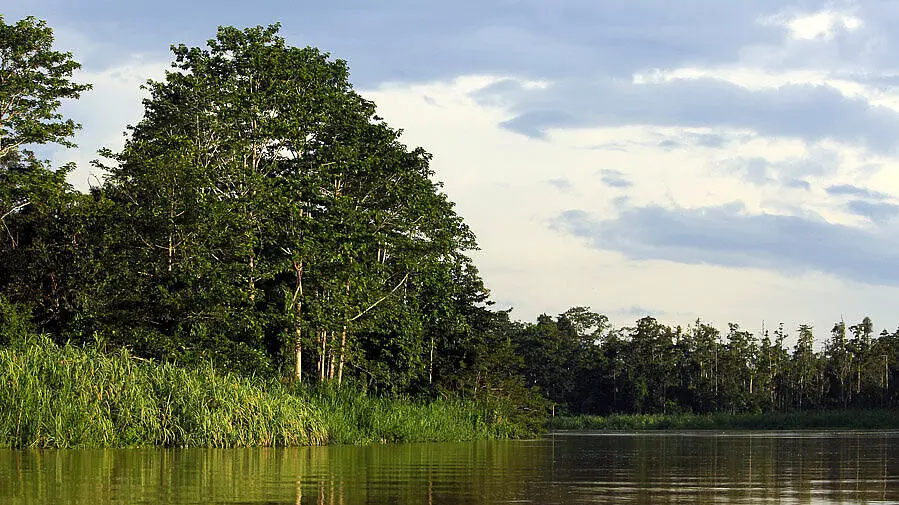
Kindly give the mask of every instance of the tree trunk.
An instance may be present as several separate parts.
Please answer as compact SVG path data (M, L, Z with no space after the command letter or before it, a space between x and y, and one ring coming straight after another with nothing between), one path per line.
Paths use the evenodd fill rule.
M432 334L431 340L429 362L429 385L433 383L433 369L435 349L435 338Z
M251 302L255 300L255 279L254 275L255 269L255 257L251 254L249 261L249 269L250 269L248 286L250 297Z
M329 381L334 379L335 371L335 365L336 353L333 347L334 335L333 330L330 334L330 338L332 341L332 347L329 358L328 373L328 377ZM339 348L336 352L340 352Z
M295 377L298 382L301 382L302 378L302 351L301 334L301 330L299 322L297 322L295 328L296 335L295 348Z
M861 359L858 360L857 369L857 380L856 395L860 394L861 373L861 369L862 361Z
M320 356L318 369L319 373L319 380L323 383L326 377L327 355L327 331L322 329L319 333L320 342Z
M339 387L342 383L342 379L346 355L347 326L345 324L343 327L340 346L339 354L338 383Z
M295 335L295 377L297 381L302 381L302 327L301 318L302 314L303 274L303 261L295 261L293 265L296 273L296 281L295 290L291 302L295 312L295 321L294 325Z

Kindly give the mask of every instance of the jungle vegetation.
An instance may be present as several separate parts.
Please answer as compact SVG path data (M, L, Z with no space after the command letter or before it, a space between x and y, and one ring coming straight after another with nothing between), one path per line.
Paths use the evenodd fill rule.
M869 318L850 326L837 322L820 351L815 348L812 327L801 326L792 349L783 325L758 337L732 323L724 333L700 321L685 329L642 318L632 327L614 329L606 317L582 306L529 323L512 321L509 312L492 310L489 293L468 254L478 247L474 236L434 178L428 151L404 145L400 132L377 115L375 104L353 91L346 62L314 48L291 47L278 35L279 27L221 28L205 47L172 46L173 66L162 81L148 81L143 118L128 129L122 151L101 150L104 179L83 193L65 180L73 165L54 166L34 153L53 143L69 147L79 125L59 112L62 100L75 100L91 86L72 77L80 66L70 53L54 50L52 29L31 16L9 25L0 16L0 344L12 378L39 346L49 353L108 353L128 361L109 366L133 366L130 360L252 378L261 389L322 387L392 398L456 398L482 404L486 413L530 428L554 409L571 413L769 412L829 408L883 408L896 406L899 395L899 331L876 334ZM169 369L161 368L145 377L169 377ZM62 368L81 358L59 358Z

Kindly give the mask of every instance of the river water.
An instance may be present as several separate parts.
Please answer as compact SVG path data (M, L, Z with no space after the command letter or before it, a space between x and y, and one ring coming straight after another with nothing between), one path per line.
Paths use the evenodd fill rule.
M235 504L434 504L729 503L829 504L834 503L899 503L899 432L872 431L782 432L692 432L650 432L556 433L532 440L382 445L362 447L315 447L311 448L51 450L0 450L0 504L104 504L108 503Z

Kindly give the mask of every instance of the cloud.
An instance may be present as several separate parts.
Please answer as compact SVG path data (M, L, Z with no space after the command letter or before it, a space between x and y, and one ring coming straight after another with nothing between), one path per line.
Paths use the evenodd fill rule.
M693 133L688 135L688 139L692 141L695 145L708 148L722 148L729 140L727 136L721 134L705 133Z
M847 184L839 184L826 187L826 192L831 195L844 195L878 200L885 199L889 197L887 194L865 188Z
M702 78L640 83L611 78L594 79L570 79L539 89L516 84L516 79L502 79L474 93L473 97L484 106L506 104L512 118L503 123L504 127L534 138L545 138L547 130L558 128L610 127L634 124L750 130L761 135L793 138L814 142L830 139L849 144L860 144L881 152L893 152L899 140L899 112L886 107L871 105L865 98L847 96L829 85L790 84L772 88L750 89L718 79Z
M789 181L785 184L786 187L794 189L801 189L807 191L811 191L811 184L804 180L798 179L794 179Z
M489 1L463 0L447 3L386 0L375 3L355 0L304 5L303 9L290 8L283 0L214 3L159 0L150 4L122 2L67 3L54 0L15 1L4 9L12 19L29 13L49 19L54 26L67 26L105 40L128 39L127 50L138 52L165 52L171 43L201 44L214 35L217 25L246 26L280 21L290 43L301 46L316 45L350 62L355 81L363 87L385 82L427 82L466 74L493 73L547 77L578 74L589 75L599 70L626 78L639 69L696 63L713 63L733 60L746 45L774 43L783 38L788 29L758 21L786 7L782 0L757 0L750 2L639 0L597 2L590 0L575 0L549 5L543 0ZM125 48L113 44L110 49L121 55Z
M539 125L544 124L564 124L573 123L577 121L574 116L565 112L550 110L533 110L525 113L510 120L502 122L499 126L506 129L526 136L535 139L547 139L546 130Z
M775 182L775 178L771 174L774 170L773 163L762 157L753 157L747 158L741 157L728 160L723 164L725 170L737 175L744 180L757 185L762 185Z
M84 93L78 101L67 101L62 108L62 113L83 125L83 129L77 132L74 139L80 148L73 150L55 147L50 150L50 157L56 166L71 161L76 162L76 168L68 177L70 183L82 190L98 182L97 177L103 177L91 167L90 161L98 158L97 150L105 146L116 152L123 147L125 138L124 133L127 125L137 123L143 116L142 100L147 92L139 87L149 78L162 79L167 66L165 63L136 59L102 71L81 71L76 75L77 81L93 83L93 89Z
M684 146L684 144L678 141L670 139L666 139L659 142L657 146L665 150L672 150L680 148Z
M620 142L610 142L601 144L588 147L588 149L592 150L605 151L611 151L628 152L628 148L626 143Z
M553 225L558 229L585 239L596 249L617 251L635 260L665 260L679 263L716 265L735 268L764 268L792 274L815 271L870 284L899 286L899 240L886 232L859 229L807 217L767 214L746 214L741 203L692 209L667 209L655 206L622 209L620 215L613 219L597 219L582 210L567 211L557 217ZM879 216L888 210L874 210Z
M882 202L872 202L861 200L853 200L847 203L847 208L852 213L864 217L874 223L882 223L890 220L899 214L899 205Z
M566 192L572 190L572 185L570 181L566 179L562 178L553 178L548 180L549 184L561 191Z
M726 159L718 164L718 168L739 176L743 180L758 185L763 185L783 181L787 186L797 183L806 189L810 189L808 183L800 179L811 176L818 177L834 174L840 169L843 160L840 154L836 151L820 147L813 147L806 150L803 155L772 161L762 156L745 157L741 156Z
M780 24L788 29L792 38L798 40L824 40L833 39L839 32L852 32L858 30L864 23L857 17L844 13L831 10L821 10L821 11L796 15L788 18L784 16L775 16L771 21L775 24Z
M632 182L626 178L624 174L618 170L606 169L602 169L600 172L602 182L608 186L615 188L628 188L632 186Z

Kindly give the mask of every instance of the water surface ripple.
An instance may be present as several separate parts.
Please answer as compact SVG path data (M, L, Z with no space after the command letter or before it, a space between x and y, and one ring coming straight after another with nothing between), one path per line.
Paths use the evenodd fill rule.
M697 503L764 504L899 503L899 431L755 432L682 432L553 433L534 440L345 447L218 449L0 450L0 504L130 504L135 503L216 504L571 504L604 503L663 504Z

